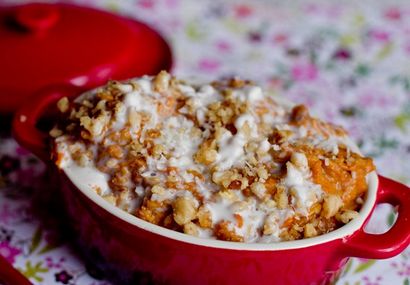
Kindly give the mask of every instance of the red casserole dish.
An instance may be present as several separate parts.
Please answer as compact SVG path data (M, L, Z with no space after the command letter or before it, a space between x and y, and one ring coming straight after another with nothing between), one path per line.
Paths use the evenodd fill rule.
M366 199L358 217L341 228L321 236L300 240L266 244L247 244L197 238L151 224L127 213L111 204L94 192L77 186L70 175L60 171L51 164L46 135L36 128L36 123L49 112L61 97L79 95L81 91L71 86L49 89L19 110L15 116L13 124L14 135L18 142L50 165L51 174L59 176L65 204L73 226L82 244L89 248L96 249L113 267L127 275L134 273L156 283L177 284L248 284L252 283L267 284L326 284L334 280L348 257L375 258L388 258L398 254L410 244L410 188L372 172L369 176L369 187ZM371 215L374 208L378 203L389 203L398 208L398 217L396 223L388 232L378 235L366 233L364 228Z

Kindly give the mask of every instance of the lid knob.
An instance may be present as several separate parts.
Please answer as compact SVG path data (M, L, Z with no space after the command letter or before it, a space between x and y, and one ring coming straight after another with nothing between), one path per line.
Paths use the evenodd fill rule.
M37 3L33 3L19 7L16 12L15 19L17 23L28 30L32 32L38 32L46 30L53 26L59 18L59 14L57 8L53 5Z

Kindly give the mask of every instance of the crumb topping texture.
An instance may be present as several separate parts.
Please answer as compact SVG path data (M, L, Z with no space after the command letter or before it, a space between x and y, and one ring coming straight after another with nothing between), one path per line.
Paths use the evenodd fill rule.
M191 84L175 78L164 71L153 77L142 77L123 82L110 82L105 86L82 95L72 102L63 97L57 104L62 116L50 133L54 142L54 162L64 171L70 171L86 181L88 187L116 206L144 220L174 230L199 237L241 242L274 242L307 238L327 233L347 223L357 216L367 190L367 174L375 169L371 159L362 157L343 129L312 117L304 105L291 106L278 101L251 82L234 78L201 85Z

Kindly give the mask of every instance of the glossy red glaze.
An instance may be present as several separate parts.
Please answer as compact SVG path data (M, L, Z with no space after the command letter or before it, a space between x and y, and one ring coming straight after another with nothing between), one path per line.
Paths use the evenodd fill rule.
M376 204L387 203L398 207L398 218L393 228L390 229L387 234L378 235L366 233L363 229L357 232L347 240L345 240L343 250L350 256L379 259L380 258L388 258L398 254L409 245L410 241L410 191L409 187L392 180L379 175L379 185Z
M92 202L85 196L64 176L62 186L65 201L72 224L82 243L99 250L100 254L117 268L127 274L131 272L139 272L148 273L149 278L158 283L181 285L196 284L276 284L280 285L321 284L327 284L333 278L345 261L346 256L337 250L341 248L342 240L337 240L316 246L299 249L276 251L242 251L199 246L174 240L152 233L131 225L106 211Z
M23 285L31 285L32 283L24 276L18 271L10 264L8 262L5 258L0 255L0 284L7 285L16 285L14 284Z
M128 222L101 207L74 185L68 177L54 168L54 172L61 177L61 188L72 224L80 240L89 248L94 248L119 271L126 272L142 272L155 282L171 284L326 284L337 276L337 272L350 255L366 258L386 258L396 255L407 247L410 242L410 189L401 184L380 176L376 202L372 207L379 203L388 202L398 207L399 215L394 227L382 235L364 233L365 222L355 231L325 242L302 247L277 250L274 245L266 250L241 250L221 248L186 242L166 236L166 228L163 234L156 234ZM53 90L47 95L40 96L41 100L28 104L17 113L13 125L15 137L22 145L47 161L46 145L41 134L35 128L35 123L49 104L67 93L67 88L60 91ZM76 94L71 89L70 94ZM366 217L368 221L371 213Z
M2 42L0 46L0 87L0 113L12 113L32 94L48 86L63 84L70 84L87 88L92 88L104 83L109 79L122 79L149 74L155 74L162 70L170 70L172 59L170 48L160 35L145 24L100 10L61 3L50 4L42 3L33 3L17 6L0 6L0 37Z

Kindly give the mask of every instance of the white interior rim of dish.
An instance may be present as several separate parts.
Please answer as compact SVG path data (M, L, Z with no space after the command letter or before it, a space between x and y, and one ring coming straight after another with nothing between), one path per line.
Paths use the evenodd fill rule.
M345 225L331 232L316 237L303 239L299 240L268 243L253 243L233 242L195 237L156 225L136 217L110 203L91 189L84 189L84 187L80 187L75 183L76 179L68 172L64 172L67 176L76 187L87 197L93 202L113 215L122 220L141 229L171 239L195 245L215 248L219 248L233 250L262 251L269 251L295 249L308 247L348 237L362 227L366 219L369 215L376 201L378 185L378 178L376 172L368 173L368 191L366 195L364 203L359 213L359 216Z

